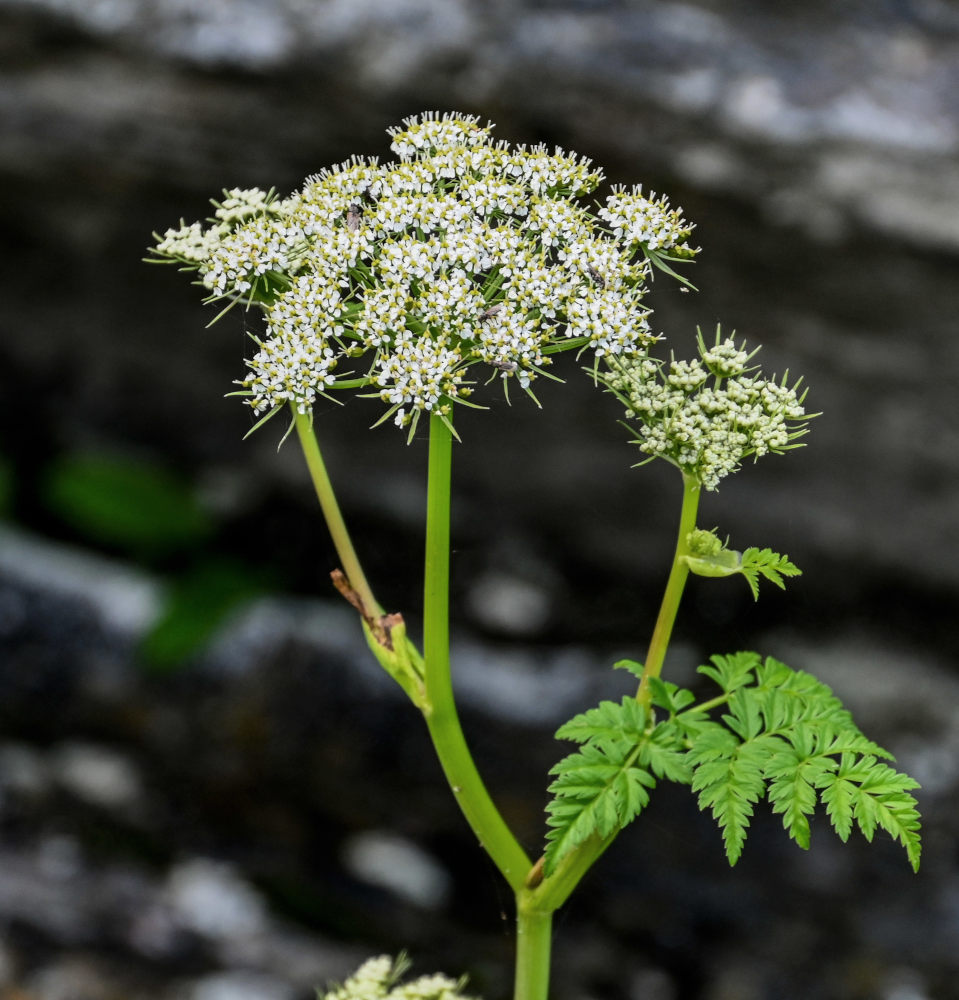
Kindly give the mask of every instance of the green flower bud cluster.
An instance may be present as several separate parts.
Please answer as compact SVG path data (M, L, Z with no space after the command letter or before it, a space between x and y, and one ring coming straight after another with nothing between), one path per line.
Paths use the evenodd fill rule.
M399 426L414 425L423 411L449 415L452 402L466 402L473 383L466 370L484 364L491 379L514 380L527 392L558 350L591 350L597 358L641 355L653 340L645 298L652 264L689 259L699 252L687 243L693 228L666 200L618 188L595 213L580 203L604 178L590 161L558 148L514 146L491 140L492 127L469 115L426 113L389 130L397 161L385 164L357 157L307 179L301 190L284 199L257 189L228 191L206 226L195 222L158 236L154 256L196 272L211 298L260 306L267 323L240 387L254 413L268 415L289 403L305 414L317 398L339 388L370 388Z
M687 545L692 556L712 558L719 556L725 549L725 545L716 534L714 530L695 528L687 537Z
M458 982L440 974L424 976L402 984L396 984L410 963L402 956L395 961L388 956L380 956L368 960L342 985L321 996L320 1000L471 1000L461 993L462 981Z
M689 361L672 359L668 362L648 356L613 360L603 381L626 407L626 418L638 436L636 442L649 459L663 458L699 481L706 490L716 490L721 479L740 467L743 460L800 446L795 441L806 433L805 390L800 394L800 380L790 386L786 375L779 381L764 378L747 364L757 351L749 353L731 338L723 338L718 326L714 344L707 346L700 332L698 336L699 358Z

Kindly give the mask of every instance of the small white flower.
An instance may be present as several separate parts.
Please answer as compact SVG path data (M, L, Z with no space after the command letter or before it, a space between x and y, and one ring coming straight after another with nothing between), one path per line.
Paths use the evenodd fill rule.
M283 206L274 204L272 192L265 192L257 188L251 189L234 189L224 192L223 200L219 202L214 201L215 210L214 216L224 224L231 227L237 223L244 222L251 218L271 211L283 215Z
M368 960L339 987L325 994L325 1000L382 1000L386 997L389 987L395 976L394 970L395 966L394 960L388 956L379 956Z
M485 145L489 143L492 126L480 127L476 117L453 114L426 113L405 119L403 125L388 129L388 133L392 138L391 149L403 159L435 151L441 153L463 146Z

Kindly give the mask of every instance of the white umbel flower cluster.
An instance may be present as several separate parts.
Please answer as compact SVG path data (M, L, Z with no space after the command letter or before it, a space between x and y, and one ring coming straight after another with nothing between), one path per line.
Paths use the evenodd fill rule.
M224 189L222 201L213 200L214 215L208 222L213 223L205 228L202 222L185 223L182 219L179 229L168 229L162 236L154 234L156 241L154 252L158 257L196 266L205 275L211 271L210 263L215 253L219 251L222 243L238 225L256 217L269 217L285 213L286 209L283 203L277 203L273 191L265 192L259 189Z
M463 984L440 974L424 976L405 983L397 982L409 965L403 957L395 960L388 956L380 956L368 960L342 985L322 995L321 1000L471 1000L460 992Z
M514 146L492 140L492 127L469 115L426 113L389 130L396 162L355 158L308 178L302 189L284 200L257 189L226 191L208 225L192 223L158 236L154 255L196 271L211 297L261 308L267 321L239 393L259 416L290 404L305 414L320 394L366 386L388 406L385 416L413 430L422 413L437 413L448 420L452 403L466 400L478 378L465 374L473 365L487 365L488 379L514 380L527 392L558 350L590 350L595 357L641 357L654 340L645 299L652 262L688 260L697 253L686 242L692 228L666 200L618 188L595 214L580 201L601 183L603 174L586 159L558 148Z
M806 415L798 382L790 386L786 377L779 381L765 379L746 366L756 351L749 353L731 338L723 338L717 327L715 343L707 347L700 333L698 340L700 357L691 361L673 359L669 363L649 357L616 360L603 381L625 405L627 420L636 421L637 445L651 458L664 458L701 483L706 490L716 490L721 479L737 469L745 458L786 451L806 432Z
M694 228L683 218L681 210L671 208L667 198L658 199L654 191L647 197L643 195L641 186L635 186L628 192L623 188L616 188L611 196L607 198L606 207L599 210L598 215L608 223L617 238L637 245L642 244L653 250L671 251L681 257L690 257L699 251L689 246L688 240Z

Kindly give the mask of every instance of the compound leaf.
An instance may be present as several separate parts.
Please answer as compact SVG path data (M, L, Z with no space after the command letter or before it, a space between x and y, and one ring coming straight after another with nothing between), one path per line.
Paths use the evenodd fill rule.
M791 838L805 850L810 844L811 820L820 802L839 837L845 842L856 825L870 842L878 829L884 830L902 845L913 868L918 869L920 854L920 818L912 792L918 782L882 761L892 756L865 736L830 688L806 672L794 670L776 659L744 651L714 658L698 670L717 684L723 694L697 706L693 693L657 678L648 679L652 704L669 715L658 723L635 697L603 702L567 722L556 736L580 743L581 748L558 763L551 772L545 875L549 876L566 854L594 835L607 839L634 819L645 808L652 788L662 779L691 785L701 809L709 810L720 826L729 863L734 865L740 858L756 804L765 797ZM708 714L721 706L724 710L718 720Z
M714 699L712 705L726 704L721 722L703 719L703 710L693 706L670 720L690 746L685 758L692 771L692 789L699 793L699 808L709 809L720 825L731 865L739 858L755 803L765 796L790 836L804 849L810 845L810 819L821 801L838 836L845 842L856 824L869 841L880 828L902 844L914 869L918 868L920 853L920 819L915 798L910 793L919 783L880 760L892 755L863 735L832 690L808 673L794 670L770 656L761 662L755 653L741 653L712 658L711 665L698 668L726 691L726 697Z

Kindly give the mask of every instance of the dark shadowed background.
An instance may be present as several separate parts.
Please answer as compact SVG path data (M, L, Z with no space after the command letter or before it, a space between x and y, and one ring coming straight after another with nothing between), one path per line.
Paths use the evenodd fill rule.
M695 326L733 328L762 349L766 370L806 375L816 419L805 450L748 467L704 500L700 522L747 544L787 551L805 575L754 605L741 581L691 581L678 624L669 677L685 683L709 653L751 647L818 674L848 702L864 728L921 781L927 852L918 877L887 838L841 845L820 816L806 854L761 810L740 864L728 870L719 833L682 788L657 791L647 815L623 835L556 921L556 1000L948 1000L959 996L957 616L959 461L959 4L938 0L805 3L458 0L0 0L0 844L0 999L16 1000L299 1000L371 954L409 949L418 971L469 972L473 991L491 1000L509 995L511 902L451 803L418 718L366 655L354 617L327 584L333 557L296 446L278 449L275 424L242 442L250 419L229 392L249 348L241 314L213 326L184 276L140 263L153 232L204 216L223 187L297 188L304 176L352 154L388 155L387 127L423 109L454 109L492 119L502 140L558 144L594 158L614 181L665 190L697 225L696 295L658 278L655 323L678 353L692 353ZM568 362L566 386L544 385L539 411L528 400L458 417L454 506L455 678L468 731L495 796L531 852L541 842L545 773L562 752L550 733L573 712L626 689L613 660L643 654L673 543L680 482L668 467L637 470L614 404ZM318 408L320 440L378 596L417 627L426 450L388 425L369 432L377 403Z

